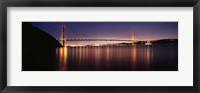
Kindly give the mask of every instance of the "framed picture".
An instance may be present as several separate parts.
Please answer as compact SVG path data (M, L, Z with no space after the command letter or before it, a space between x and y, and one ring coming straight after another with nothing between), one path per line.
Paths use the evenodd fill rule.
M45 1L37 0L33 1L15 0L1 1L1 38L0 42L1 56L0 67L1 65L0 76L1 92L45 92L75 92L79 93L86 92L116 92L153 93L157 92L162 93L170 92L175 93L199 93L199 60L198 56L199 36L199 13L200 5L199 0L173 0L169 1L147 0L114 0L116 1L108 0L95 1L89 0L53 0Z

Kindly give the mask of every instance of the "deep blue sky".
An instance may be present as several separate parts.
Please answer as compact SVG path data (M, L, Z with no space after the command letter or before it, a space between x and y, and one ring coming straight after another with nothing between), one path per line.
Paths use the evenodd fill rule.
M65 26L65 37L68 38L114 38L127 39L131 39L131 33L134 32L137 40L148 40L163 39L178 38L178 22L31 22L34 26L39 28L44 31L56 38L60 38L61 34L61 25L64 24Z

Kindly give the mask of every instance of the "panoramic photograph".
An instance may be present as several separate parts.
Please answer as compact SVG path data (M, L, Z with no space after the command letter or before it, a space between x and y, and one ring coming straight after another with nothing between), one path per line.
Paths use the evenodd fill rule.
M22 22L22 71L178 71L178 22Z

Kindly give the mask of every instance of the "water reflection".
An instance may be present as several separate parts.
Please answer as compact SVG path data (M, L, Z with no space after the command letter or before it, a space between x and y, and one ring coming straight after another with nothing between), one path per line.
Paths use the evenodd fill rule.
M133 70L136 70L136 66L137 68L136 63L136 55L137 51L136 53L136 47L134 47L136 46L132 47L131 52L132 57L131 55L131 61L132 65L131 66Z
M58 70L61 71L67 70L67 64L68 58L67 60L68 54L67 47L60 47L62 48L57 48L56 51L57 56L56 54L57 58L57 62L59 62L58 67L59 65Z
M162 70L166 71L177 70L178 66L178 52L177 45L167 45L161 46L162 45L147 46L141 45L137 45L133 47L129 46L122 46L114 47L110 46L94 47L96 46L90 47L67 47L57 48L56 51L56 57L58 64L59 62L58 69L60 71L147 71Z

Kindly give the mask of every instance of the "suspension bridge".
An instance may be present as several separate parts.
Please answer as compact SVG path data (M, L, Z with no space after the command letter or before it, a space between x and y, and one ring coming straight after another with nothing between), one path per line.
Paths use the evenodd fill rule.
M119 39L115 38L117 39L103 38L65 38L65 27L63 24L61 27L61 38L60 39L56 39L61 42L62 46L65 46L66 41L128 41L132 42L132 46L136 45L135 44L135 40L136 42L135 38L135 34L136 33L132 32L132 36L131 39Z

